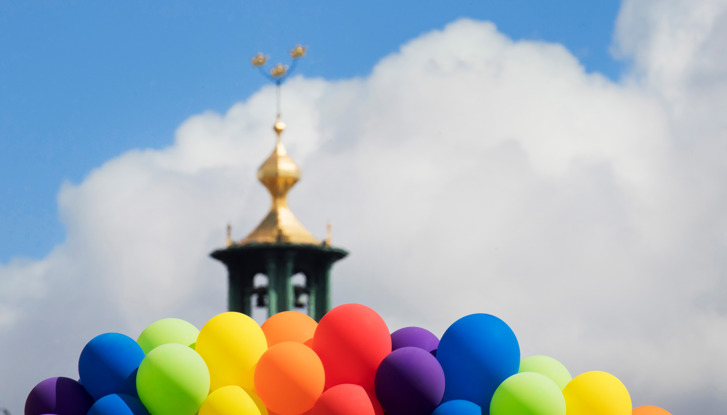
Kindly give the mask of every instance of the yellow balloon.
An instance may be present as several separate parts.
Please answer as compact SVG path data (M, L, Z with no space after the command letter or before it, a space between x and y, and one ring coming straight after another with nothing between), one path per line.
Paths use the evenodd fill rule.
M205 361L209 369L210 374L212 391L227 385L236 385L248 391L254 391L254 372L258 361L267 348L267 340L260 326L249 316L236 312L227 312L218 315L209 320L200 331L195 348Z
M235 385L229 385L217 389L208 395L199 410L198 415L262 415L254 401L243 389Z
M632 402L628 391L621 381L609 373L598 371L590 371L582 374L572 379L563 390L566 406L566 415L632 415Z

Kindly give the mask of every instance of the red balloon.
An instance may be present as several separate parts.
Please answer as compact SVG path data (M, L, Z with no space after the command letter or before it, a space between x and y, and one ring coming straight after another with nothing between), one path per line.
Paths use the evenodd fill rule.
M374 391L368 390L366 390L366 391L371 402L374 410L375 415L383 415L385 414L383 408L378 399Z
M380 363L392 350L391 337L387 326L383 319L372 309L360 304L344 304L331 310L322 318L315 331L313 339L313 348L320 357L326 372L326 388L341 384L354 384L359 385L368 390L374 390L374 382L376 371Z
M671 413L661 408L653 406L642 406L634 409L633 408L632 415L671 415Z
M376 413L368 394L361 386L352 384L340 384L325 391L318 400L309 415L375 415Z

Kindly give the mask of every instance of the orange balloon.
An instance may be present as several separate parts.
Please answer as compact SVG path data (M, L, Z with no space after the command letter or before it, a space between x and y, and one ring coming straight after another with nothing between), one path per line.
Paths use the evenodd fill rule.
M248 394L253 400L258 408L261 414L262 415L274 415L276 414L271 414L258 395L255 391L247 390L246 391Z
M325 374L323 366L319 357L312 349L301 343L293 342L281 342L269 348L261 357L255 370L254 382L257 394L269 410L279 415L299 415L311 409L322 394L325 382Z
M380 363L392 350L391 337L387 326L383 319L372 309L364 305L351 303L336 307L323 316L315 331L313 339L313 348L320 357L326 371L326 388L341 384L357 384L369 390L374 390L374 382L376 371Z
M632 415L671 415L671 413L661 408L653 406L642 406L634 409L633 408Z
M321 396L311 411L309 415L375 415L375 411L368 394L361 386L352 384L340 384L325 391Z
M311 317L305 314L295 311L284 311L273 315L263 323L262 328L267 340L269 347L284 341L292 341L302 343L312 339L318 323Z

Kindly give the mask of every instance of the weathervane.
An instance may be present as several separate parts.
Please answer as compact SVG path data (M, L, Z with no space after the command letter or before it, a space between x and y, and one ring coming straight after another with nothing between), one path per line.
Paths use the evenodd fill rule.
M272 82L276 84L276 97L277 111L278 119L280 116L280 94L281 86L285 81L289 75L293 73L297 65L297 60L305 55L306 50L305 46L297 45L289 52L292 62L289 66L278 63L267 71L263 68L267 62L268 57L262 53L259 53L251 59L252 65L258 68L261 74Z

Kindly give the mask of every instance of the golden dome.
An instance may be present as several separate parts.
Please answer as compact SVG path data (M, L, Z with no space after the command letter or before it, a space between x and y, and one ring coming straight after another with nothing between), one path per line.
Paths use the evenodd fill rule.
M303 244L321 244L318 240L299 222L287 205L287 193L300 178L300 170L293 160L289 157L281 139L281 135L285 127L279 116L273 128L277 135L277 141L276 146L272 153L259 168L257 172L258 179L268 190L272 198L272 204L269 212L263 220L240 244L257 243L275 243L279 242Z

